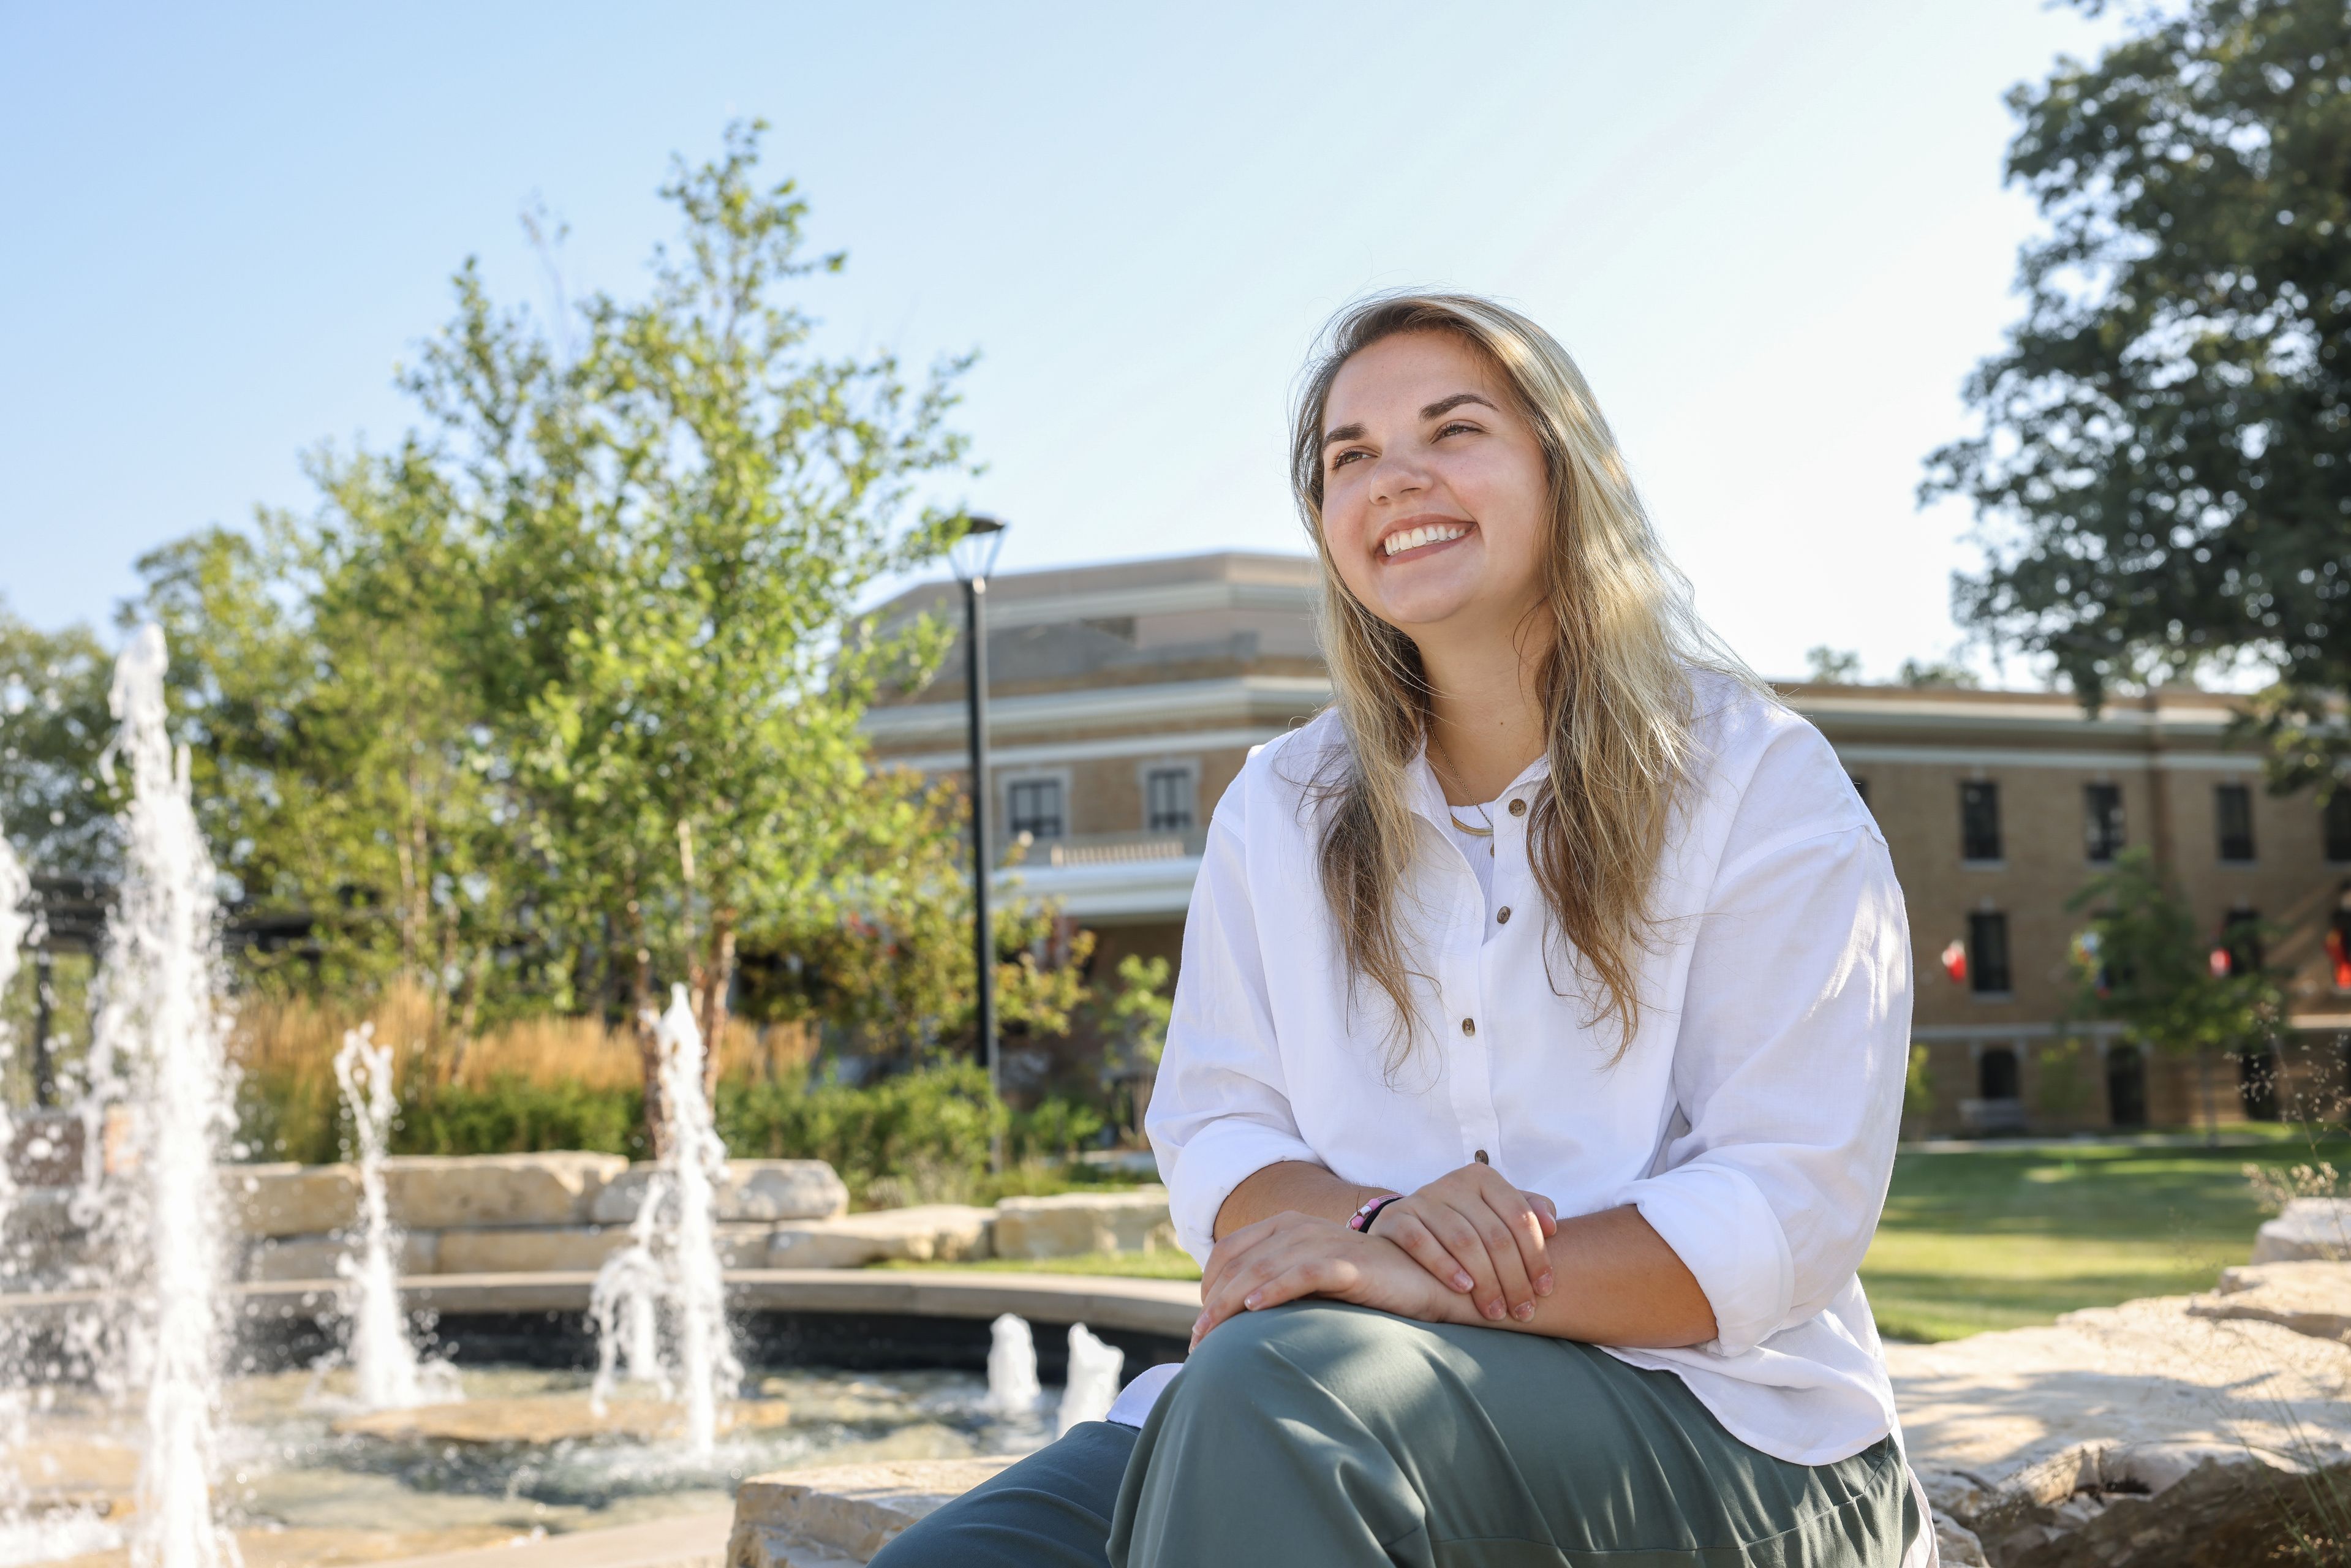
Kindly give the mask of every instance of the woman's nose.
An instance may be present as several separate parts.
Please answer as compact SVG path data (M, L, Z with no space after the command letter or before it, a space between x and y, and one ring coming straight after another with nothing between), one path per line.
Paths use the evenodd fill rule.
M1426 469L1416 463L1395 457L1382 457L1373 476L1372 494L1376 501L1391 501L1424 491L1427 488L1428 479Z

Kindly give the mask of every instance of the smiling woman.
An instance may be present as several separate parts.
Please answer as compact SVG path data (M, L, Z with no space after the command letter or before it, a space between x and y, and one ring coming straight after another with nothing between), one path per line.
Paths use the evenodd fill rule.
M1825 741L1743 671L1696 620L1580 372L1540 326L1481 298L1417 296L1374 300L1342 315L1305 382L1292 441L1295 491L1325 570L1322 635L1334 681L1332 709L1256 753L1210 821L1149 1126L1180 1241L1203 1265L1203 1310L1181 1375L1129 1390L1110 1422L1086 1427L901 1536L876 1564L1593 1564L1914 1565L1933 1556L1857 1268L1885 1199L1907 1058L1910 948L1886 844Z

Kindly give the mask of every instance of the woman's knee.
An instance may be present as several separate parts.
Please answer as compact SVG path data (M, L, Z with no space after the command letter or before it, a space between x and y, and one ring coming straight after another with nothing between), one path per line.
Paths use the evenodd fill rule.
M1305 1301L1236 1315L1216 1327L1191 1354L1172 1396L1224 1406L1264 1407L1270 1390L1297 1384L1312 1384L1326 1390L1344 1379L1348 1369L1386 1354L1388 1343L1412 1326L1386 1314L1332 1302Z

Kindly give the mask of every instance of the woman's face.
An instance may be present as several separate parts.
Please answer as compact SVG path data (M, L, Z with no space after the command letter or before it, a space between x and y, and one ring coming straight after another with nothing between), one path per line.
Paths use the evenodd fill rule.
M1323 415L1323 536L1343 582L1374 614L1418 641L1509 635L1540 597L1540 569L1550 528L1549 483L1541 446L1501 380L1481 353L1450 331L1417 331L1385 338L1348 359L1332 382Z

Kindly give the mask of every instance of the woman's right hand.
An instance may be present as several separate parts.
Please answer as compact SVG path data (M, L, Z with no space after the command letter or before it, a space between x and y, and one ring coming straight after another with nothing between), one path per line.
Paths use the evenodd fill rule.
M1370 1232L1396 1245L1447 1289L1469 1296L1479 1313L1491 1322L1512 1316L1522 1322L1532 1317L1535 1297L1551 1295L1555 1283L1545 1244L1557 1231L1556 1207L1549 1197L1515 1188L1488 1164L1472 1163L1445 1175L1378 1211Z

